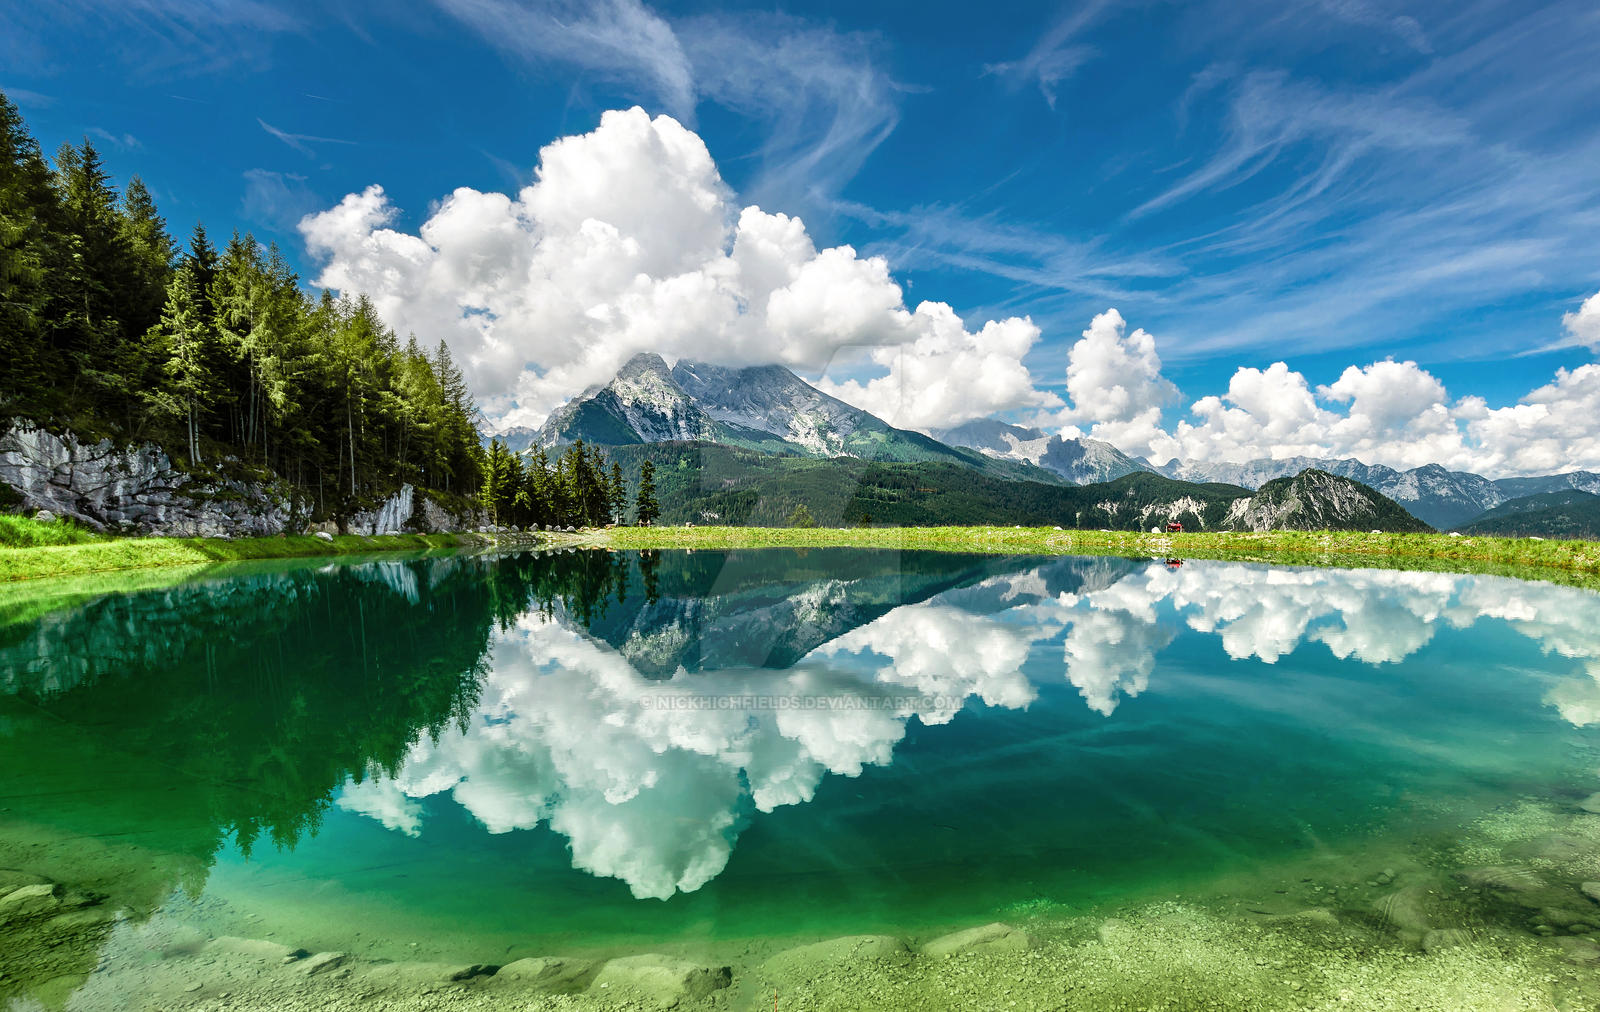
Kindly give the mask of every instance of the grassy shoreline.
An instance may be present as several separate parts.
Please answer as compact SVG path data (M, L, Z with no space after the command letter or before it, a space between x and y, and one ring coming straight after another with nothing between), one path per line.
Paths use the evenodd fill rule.
M275 536L232 540L201 538L128 538L89 541L82 543L0 548L0 583L59 577L83 576L133 570L176 567L201 568L225 562L287 558L329 556L449 548L478 543L474 537L455 534L363 536L336 536L329 542L313 536Z
M662 527L658 528L619 528L585 533L581 543L609 549L804 547L856 547L1006 554L1092 554L1222 560L1304 565L1348 565L1495 574L1600 589L1600 542L1450 536L1435 534L1376 534L1352 532L1193 532L1173 535L1140 533L1003 527L874 528L831 529L815 528Z
M540 536L540 543L607 549L730 549L776 547L841 547L1039 555L1094 554L1332 566L1345 565L1496 574L1600 589L1600 542L1346 532L1197 532L1169 534L1002 527L853 528L657 527L608 529ZM131 538L0 548L0 584L59 577L79 577L155 568L204 568L226 562L427 550L492 544L499 538L470 534L347 536L327 541L311 536L280 536L231 540L196 538Z

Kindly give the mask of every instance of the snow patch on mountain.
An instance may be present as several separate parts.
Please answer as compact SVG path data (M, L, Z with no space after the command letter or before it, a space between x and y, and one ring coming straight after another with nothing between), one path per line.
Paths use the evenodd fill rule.
M949 444L971 448L992 457L1027 463L1047 469L1075 484L1090 484L1112 480L1130 473L1155 470L1143 461L1126 455L1111 444L1099 440L1048 435L1038 429L1022 427L986 417L946 429L934 430L935 437Z

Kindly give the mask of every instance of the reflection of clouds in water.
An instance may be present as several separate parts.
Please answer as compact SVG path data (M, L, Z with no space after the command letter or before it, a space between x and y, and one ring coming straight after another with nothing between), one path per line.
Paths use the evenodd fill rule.
M812 658L832 658L844 653L867 652L879 655L887 662L874 673L879 684L896 685L924 694L953 698L976 695L990 706L1025 707L1036 694L1021 669L1036 633L1004 625L984 616L933 603L898 608L867 625L855 629L813 652ZM939 713L918 713L925 723L945 723L955 714L952 708Z
M410 836L421 832L421 798L448 792L492 833L547 824L569 839L576 867L623 880L637 896L663 898L700 888L723 869L747 815L810 801L826 773L858 776L867 765L888 764L911 716L931 725L946 723L971 696L991 706L1025 708L1037 697L1023 665L1044 644L1060 641L1064 674L1091 710L1110 716L1120 702L1149 688L1157 657L1184 627L1217 637L1228 656L1274 664L1306 642L1321 643L1336 657L1373 665L1398 663L1423 648L1441 628L1464 629L1483 619L1501 619L1549 653L1588 661L1589 678L1565 679L1545 699L1573 724L1600 723L1600 596L1569 588L1497 578L1409 572L1272 569L1242 564L1207 563L1174 571L1157 564L1074 593L1049 594L1051 563L1025 573L983 581L980 613L953 605L961 592L897 608L822 645L793 668L678 672L671 680L644 679L625 654L540 615L528 615L497 639L479 707L468 733L417 743L398 777L347 785L338 805ZM697 700L751 696L854 702L848 706L732 708L695 706Z
M1029 639L960 610L936 607L900 609L835 641L791 670L681 671L667 682L644 679L619 652L539 615L527 616L497 640L477 713L467 734L419 742L394 780L348 785L338 805L415 836L421 826L418 799L447 791L492 833L531 827L544 820L569 839L576 867L625 881L637 896L662 898L701 887L724 868L745 813L809 801L826 772L857 776L865 765L888 763L912 715L930 724L948 722L964 697L977 696L992 706L1026 706L1035 692L1020 671ZM816 708L705 708L700 700L756 694L782 699L806 697L865 704Z

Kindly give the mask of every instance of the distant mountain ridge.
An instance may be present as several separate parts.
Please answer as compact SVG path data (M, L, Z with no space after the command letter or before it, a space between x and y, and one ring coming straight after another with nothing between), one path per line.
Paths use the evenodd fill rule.
M1058 435L1047 435L1039 429L1013 425L993 418L985 418L934 431L934 435L950 445L968 447L994 457L1029 463L1046 469L1075 484L1086 484L1108 481L1132 473L1157 470L1143 460L1123 453L1110 443L1091 439L1068 439Z
M1272 480L1296 474L1310 468L1362 482L1394 500L1414 516L1440 530L1454 528L1511 499L1537 493L1567 489L1600 493L1600 474L1583 471L1524 478L1489 479L1471 472L1449 471L1436 463L1402 471L1382 465L1368 465L1354 459L1337 460L1298 457L1277 459L1260 459L1243 463L1175 460L1155 469L1166 476L1191 481L1221 481L1256 489Z
M532 443L550 449L578 441L610 446L675 442L713 443L782 456L851 457L876 461L953 463L1005 477L1053 481L1051 473L1027 465L993 459L975 451L949 446L923 433L897 428L870 413L825 394L782 366L725 367L683 360L669 368L659 355L642 353L627 361L610 382L592 387L551 414Z

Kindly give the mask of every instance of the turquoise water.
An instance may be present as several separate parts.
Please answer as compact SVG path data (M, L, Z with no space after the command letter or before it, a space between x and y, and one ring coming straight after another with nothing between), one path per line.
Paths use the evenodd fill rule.
M1349 860L1362 878L1393 855L1446 846L1477 816L1529 798L1567 804L1600 789L1600 598L1588 591L1486 576L1142 560L776 550L473 556L273 567L146 592L99 597L0 627L0 863L108 895L137 918L174 918L205 934L269 935L310 949L479 961L567 949L602 951L680 941L919 931L1044 909L1064 913L1194 894L1321 855Z

